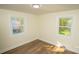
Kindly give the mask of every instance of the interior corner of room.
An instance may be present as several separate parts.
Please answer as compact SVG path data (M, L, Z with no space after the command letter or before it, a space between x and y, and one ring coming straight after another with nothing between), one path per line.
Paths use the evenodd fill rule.
M7 51L17 47L33 41L36 40L40 40L46 42L50 44L57 45L57 44L65 46L65 48L69 50L74 52L79 53L79 4L56 4L58 5L54 4L44 4L40 5L40 8L36 7L37 8L32 8L31 4L10 4L12 5L6 4L0 4L0 53L3 53ZM69 23L67 26L60 24L60 27L59 24L59 19L63 19L63 18L67 19L68 18L72 19L72 25L71 27ZM62 29L63 31L62 27L69 28L71 28L68 30L72 32L70 34L66 32L65 34L58 31L61 31L58 29ZM20 27L20 29L16 28L19 30L17 31L11 27L16 25ZM18 24L12 25L12 24L17 22L17 21L19 21L20 20L21 22L16 23ZM16 18L18 20L16 21ZM37 5L39 5L38 3ZM21 21L22 19L23 21ZM60 21L61 23L61 20Z

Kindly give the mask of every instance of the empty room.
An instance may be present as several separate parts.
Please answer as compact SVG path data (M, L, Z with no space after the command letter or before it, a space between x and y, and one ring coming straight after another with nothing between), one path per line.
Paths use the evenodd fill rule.
M79 4L0 4L0 54L78 54L79 52Z

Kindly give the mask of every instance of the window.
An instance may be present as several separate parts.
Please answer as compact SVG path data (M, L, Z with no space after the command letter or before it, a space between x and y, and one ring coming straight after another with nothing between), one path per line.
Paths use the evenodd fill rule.
M12 29L12 33L15 34L22 33L24 29L24 18L22 17L11 17L11 21Z
M71 31L72 19L68 17L69 18L65 17L60 17L59 20L59 34L64 35L70 35L71 33Z

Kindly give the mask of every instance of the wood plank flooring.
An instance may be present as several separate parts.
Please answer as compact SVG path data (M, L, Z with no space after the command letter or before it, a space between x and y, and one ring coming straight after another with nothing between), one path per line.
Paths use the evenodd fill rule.
M75 53L65 49L65 51L63 52L58 53L60 52L54 52L50 50L53 49L55 46L51 44L49 44L46 42L44 42L40 40L36 40L34 41L33 41L29 43L25 44L21 46L8 51L3 53L4 54L77 54ZM52 48L51 49L47 49L50 48L50 47L52 46Z

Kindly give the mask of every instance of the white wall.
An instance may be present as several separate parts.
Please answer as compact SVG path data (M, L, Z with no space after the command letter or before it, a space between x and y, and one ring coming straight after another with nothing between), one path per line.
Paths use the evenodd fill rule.
M52 44L57 44L57 40L58 41L68 49L75 52L79 53L79 10L72 10L70 11L66 11L54 13L49 13L44 15L40 15L40 39L44 41L48 42ZM68 17L72 17L73 22L72 27L72 32L71 36L67 36L59 35L58 32L58 24L59 26L58 21L58 17L60 17L61 16Z
M11 49L19 46L28 42L33 41L33 40L38 39L48 42L52 44L57 44L57 40L58 41L63 44L66 48L75 52L78 52L79 54L79 35L78 37L79 33L78 34L79 30L79 26L78 28L79 24L79 10L66 11L54 13L51 13L43 15L35 15L19 12L7 10L4 10L0 9L0 53L4 52ZM58 35L58 29L57 31L58 27L58 17L61 16L65 16L72 17L73 19L72 31L72 35L70 36L66 36ZM24 20L25 22L24 29L24 33L19 35L13 35L11 34L10 21L10 17L12 16L22 16L26 19Z
M4 10L0 9L0 53L2 53L8 50L12 49L21 45L29 42L34 40L38 38L38 32L37 34L38 29L36 23L37 25L37 22L36 15L28 14L14 11L6 10ZM24 17L24 33L17 35L12 35L10 21L11 21L10 17L13 16L20 16Z

